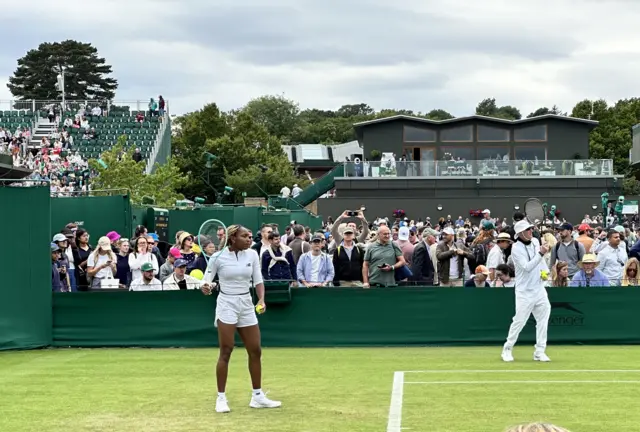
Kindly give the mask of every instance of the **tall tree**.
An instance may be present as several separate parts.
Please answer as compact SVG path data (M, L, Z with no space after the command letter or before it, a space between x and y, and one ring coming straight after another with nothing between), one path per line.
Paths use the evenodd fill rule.
M125 189L129 191L132 204L141 205L143 197L148 196L154 198L157 206L174 206L176 201L185 197L177 191L185 186L188 180L187 176L181 173L174 160L170 158L165 164L157 166L155 172L149 175L145 174L145 161L135 162L132 157L134 150L133 146L127 150L125 149L126 137L122 136L118 139L118 143L109 150L102 153L99 160L91 159L89 163L90 167L98 172L98 176L92 180L92 190Z
M356 104L344 105L338 109L337 114L338 116L343 117L370 116L375 114L375 110L368 105L364 103Z
M300 110L297 103L280 95L267 95L252 100L241 110L248 114L259 124L265 127L269 134L281 139L285 143L289 142L299 125L299 117Z
M486 98L479 103L476 108L476 115L506 119L511 120L518 120L522 118L520 111L515 107L508 105L502 106L498 106L496 102L495 98Z
M448 112L442 109L434 109L430 111L424 116L428 119L435 120L446 120L454 118L454 116Z
M13 96L18 99L57 100L61 98L61 92L57 85L57 76L64 71L64 88L66 99L73 100L110 100L114 98L117 87L117 80L108 76L112 71L112 67L106 63L105 59L99 56L96 48L89 43L85 43L71 40L60 42L40 44L38 48L28 51L26 55L18 60L18 66L7 85Z

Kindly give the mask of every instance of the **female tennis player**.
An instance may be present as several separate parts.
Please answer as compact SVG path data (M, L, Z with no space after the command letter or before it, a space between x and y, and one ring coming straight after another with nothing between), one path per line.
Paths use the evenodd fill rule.
M252 240L250 230L239 225L231 225L227 231L226 248L210 259L204 276L203 293L209 296L216 287L213 281L217 273L219 280L219 293L216 306L215 325L218 329L219 345L219 356L216 369L218 396L216 402L216 412L223 413L231 412L225 394L228 375L228 365L233 348L236 328L249 355L249 368L253 389L252 397L249 406L253 408L276 408L281 406L281 402L268 399L261 389L261 337L256 314L250 292L252 281L257 291L259 305L266 311L264 300L265 293L259 257L256 251L251 249Z

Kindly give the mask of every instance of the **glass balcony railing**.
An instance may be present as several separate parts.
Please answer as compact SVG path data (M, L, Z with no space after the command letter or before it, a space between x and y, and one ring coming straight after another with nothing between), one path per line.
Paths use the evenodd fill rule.
M464 176L481 177L531 177L554 176L597 177L609 177L614 175L613 168L613 162L610 158L599 160L548 160L544 161L492 160L412 161L393 161L345 162L345 177L445 177L460 177Z

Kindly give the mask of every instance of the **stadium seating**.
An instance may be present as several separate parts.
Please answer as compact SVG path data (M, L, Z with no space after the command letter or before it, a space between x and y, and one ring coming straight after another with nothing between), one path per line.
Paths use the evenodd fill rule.
M130 111L128 107L112 107L108 116L93 117L89 120L90 126L96 129L97 139L83 139L84 131L80 129L68 128L74 139L74 148L78 150L84 158L97 158L102 152L107 150L117 143L118 138L123 135L127 135L127 146L139 147L144 159L149 157L157 138L160 124L158 117L149 117L147 112L142 113L146 114L144 123L134 121L137 111ZM76 113L66 111L62 117L62 121L69 117L73 118Z
M34 119L34 113L31 111L17 111L0 111L0 127L5 128L13 133L17 128L31 127L32 123Z

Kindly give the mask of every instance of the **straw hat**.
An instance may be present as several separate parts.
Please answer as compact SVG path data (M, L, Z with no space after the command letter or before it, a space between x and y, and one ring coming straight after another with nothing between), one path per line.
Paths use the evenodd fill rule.
M511 238L510 234L505 232L501 232L494 241L497 243L497 242L502 241L507 241L511 243L513 243L513 239Z
M597 264L600 262L595 254L585 254L582 260L577 263L577 264L579 268L583 268L583 264L588 263L592 263Z

